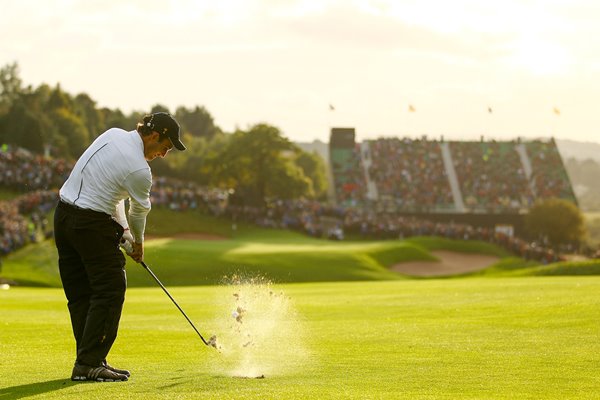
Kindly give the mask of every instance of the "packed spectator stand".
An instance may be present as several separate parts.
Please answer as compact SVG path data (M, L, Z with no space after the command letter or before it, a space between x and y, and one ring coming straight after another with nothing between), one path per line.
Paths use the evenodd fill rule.
M533 171L532 178L534 185L533 189L537 196L543 198L556 197L566 199L575 203L576 199L564 165L557 147L553 142L533 141L525 144L527 151L531 158Z
M422 139L380 138L363 142L362 151L353 153L362 157L345 164L343 169L336 167L338 161L332 157L339 149L330 149L336 203L346 206L363 207L384 212L420 212L433 213L444 212L467 213L527 213L536 200L557 197L577 203L570 181L554 140L544 141L538 140L523 142L519 140L502 142L494 141L450 142ZM358 190L351 203L348 202L348 188L363 188L372 186L377 189L365 195L363 190ZM363 168L368 162L369 168Z
M383 210L412 210L417 209L432 210L438 208L448 208L453 202L451 191L442 160L442 154L437 142L433 141L390 138L368 141L370 156L373 160L367 176L374 181Z
M468 209L490 211L510 210L516 212L529 209L533 204L534 198L518 154L515 149L516 142L451 142L450 146L455 167L464 201Z

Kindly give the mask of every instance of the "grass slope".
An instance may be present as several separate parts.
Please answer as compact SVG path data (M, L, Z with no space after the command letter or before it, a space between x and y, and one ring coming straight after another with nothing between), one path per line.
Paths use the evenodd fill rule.
M224 276L239 273L249 275L263 275L276 282L350 281L361 280L393 280L403 278L387 268L394 263L413 260L435 260L427 247L449 246L448 242L427 240L372 242L338 242L316 239L294 232L282 230L263 229L241 223L235 232L226 220L205 216L198 213L180 213L157 208L149 215L147 231L149 236L160 237L146 241L146 261L166 285L184 285L219 284ZM2 276L26 285L49 286L59 286L56 250L51 240L26 247L8 256L4 261ZM145 271L128 258L128 283L131 287L155 285ZM180 239L160 238L183 232L206 232L228 238L220 241L204 241Z
M566 262L562 262L545 265L530 266L524 269L514 271L513 275L518 276L554 276L577 275L600 275L600 260L590 260L588 261Z
M599 398L600 376L594 372L600 364L600 343L597 338L600 315L600 277L543 277L539 278L425 280L409 280L378 282L314 283L277 285L289 298L297 312L295 341L274 340L263 355L273 363L264 380L232 378L228 355L204 347L191 328L159 288L128 290L119 336L108 361L132 370L132 379L125 383L72 383L68 379L74 356L73 346L64 295L60 289L15 288L0 292L1 321L0 328L0 398L13 399L31 398L58 399L102 398L119 399L309 399L439 399L515 399ZM172 293L203 333L223 333L214 330L220 317L231 319L227 301L232 298L231 287L174 287ZM286 357L279 357L290 347L303 350L302 362L294 364ZM290 321L283 320L274 328L281 328Z
M32 286L44 286L57 287L61 286L60 278L58 272L58 259L56 249L53 240L47 240L35 244L29 245L9 255L3 260L3 264L0 276L17 282L21 285Z
M388 270L387 266L394 262L413 259L433 259L429 253L418 246L403 242L339 243L312 239L286 231L273 231L247 239L238 239L219 241L204 241L162 238L146 242L146 261L166 285L219 284L224 276L239 273L249 275L263 275L276 282L379 280L401 279L399 275ZM59 286L56 251L51 240L16 251L5 260L2 276L22 283L49 286ZM155 285L144 270L127 258L128 282L131 287Z
M383 262L388 262L396 256L398 260L413 257L427 258L429 254L413 246L398 242L375 243L334 243L314 240L308 243L304 238L299 242L260 242L239 240L211 242L207 241L160 239L149 241L146 247L146 261L166 285L219 284L224 276L236 273L246 275L263 275L276 282L342 281L361 280L379 280L400 279L400 276L388 270ZM127 265L129 286L144 286L153 285L146 272L128 258Z
M292 231L263 229L241 223L234 232L227 220L204 216L198 213L181 213L158 209L153 211L148 220L148 235L159 238L146 241L146 261L167 285L192 285L219 284L225 275L236 273L251 275L263 275L276 282L354 281L361 280L394 280L404 278L388 269L392 264L408 261L435 261L432 250L446 250L493 255L502 258L498 263L485 270L464 276L582 275L600 275L600 264L596 262L561 263L544 266L513 257L502 249L489 243L474 241L459 241L433 237L418 237L400 241L385 241L379 242L357 241L335 242L315 239ZM51 240L22 248L4 259L1 276L29 286L61 286L58 275L56 250ZM128 259L129 286L151 286L155 284L143 269ZM206 232L226 238L220 241L206 241L160 238L182 232Z
M510 256L510 253L499 247L493 244L486 242L474 240L467 241L463 240L455 240L438 237L414 237L405 240L409 243L420 246L428 250L445 250L464 253L481 254L496 256L502 258Z
M165 284L170 286L220 284L224 277L236 273L244 275L263 275L276 282L356 281L361 280L396 280L404 277L389 270L389 266L399 262L418 260L429 261L437 260L429 251L440 249L496 255L502 257L499 262L482 271L463 275L493 277L510 276L565 275L600 275L600 262L594 261L559 263L544 265L509 256L501 249L489 244L480 242L464 242L435 238L418 238L401 241L369 242L333 242L313 239L293 232L270 230L256 230L253 234L239 235L232 239L217 241L204 241L164 238L149 240L146 245L146 261ZM29 286L61 286L58 275L56 250L52 241L45 241L19 250L4 260L2 276ZM127 258L128 283L130 287L153 286L154 283L143 269Z

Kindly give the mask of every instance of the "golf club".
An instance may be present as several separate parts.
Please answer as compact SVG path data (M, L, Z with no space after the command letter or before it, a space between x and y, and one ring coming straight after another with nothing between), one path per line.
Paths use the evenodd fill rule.
M146 269L167 295L183 315L198 335L205 345L210 346L217 348L216 343L216 337L211 337L207 342L203 337L190 319L167 290L157 277L144 261L141 261L141 264L145 270Z

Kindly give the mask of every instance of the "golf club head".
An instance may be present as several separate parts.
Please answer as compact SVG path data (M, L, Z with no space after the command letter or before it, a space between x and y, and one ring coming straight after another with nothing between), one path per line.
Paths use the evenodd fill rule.
M220 349L220 347L217 342L217 338L216 335L212 335L206 343L209 346L213 347L219 351Z

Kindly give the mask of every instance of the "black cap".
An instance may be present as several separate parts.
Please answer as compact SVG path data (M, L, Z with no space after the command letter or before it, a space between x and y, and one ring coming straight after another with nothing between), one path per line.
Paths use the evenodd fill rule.
M159 134L168 136L175 148L181 151L185 150L186 148L180 139L180 126L170 113L162 112L158 112L144 116L143 121L144 125L154 131L158 132Z

